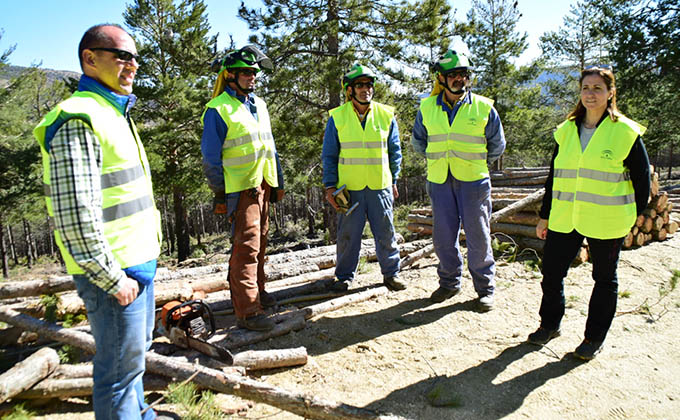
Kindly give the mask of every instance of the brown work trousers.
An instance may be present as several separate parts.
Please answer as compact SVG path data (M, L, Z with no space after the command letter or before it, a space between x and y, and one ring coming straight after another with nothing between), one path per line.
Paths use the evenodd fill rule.
M264 312L260 302L260 292L264 291L266 278L264 271L265 252L269 227L269 203L271 188L264 180L260 186L241 192L236 210L233 216L234 231L232 251L229 263L229 280L232 302L237 318L241 319Z

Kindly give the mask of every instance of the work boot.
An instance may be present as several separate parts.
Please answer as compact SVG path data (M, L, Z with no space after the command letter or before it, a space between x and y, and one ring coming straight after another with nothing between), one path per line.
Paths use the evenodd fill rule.
M259 299L260 299L260 303L263 307L267 308L274 307L278 304L276 300L272 295L265 291L261 291Z
M575 357L587 361L591 360L601 351L603 346L603 342L601 341L598 342L585 339L576 349L574 353Z
M406 289L406 284L402 281L401 280L398 274L393 275L395 276L390 276L384 277L384 281L383 282L386 287L390 290L393 291L397 291Z
M437 290L434 291L430 297L430 301L434 303L440 303L456 295L460 292L460 289L450 289L444 288L440 286Z
M478 307L481 312L487 312L492 310L494 305L494 295L483 295L485 296L480 296L478 300Z
M275 322L264 314L260 314L256 315L250 316L243 319L237 319L237 327L247 329L253 331L269 331L273 329L275 325Z
M554 338L559 337L561 333L560 329L551 330L541 327L540 327L534 332L529 335L527 341L528 343L536 345L544 345Z
M343 280L338 279L330 286L330 290L334 292L345 292L348 290L352 280L347 279Z

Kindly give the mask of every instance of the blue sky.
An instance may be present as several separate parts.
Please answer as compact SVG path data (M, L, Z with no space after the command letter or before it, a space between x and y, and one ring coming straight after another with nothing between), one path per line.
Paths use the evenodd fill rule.
M63 70L80 71L77 58L77 45L84 31L93 24L105 22L123 23L122 15L125 8L133 0L0 0L0 29L5 30L0 42L0 52L4 52L10 45L16 44L16 49L9 59L10 64L24 66L41 63L43 68ZM519 8L523 15L517 29L528 33L530 48L520 59L519 64L525 63L539 55L538 38L546 31L556 31L562 24L563 17L569 12L569 4L575 4L577 0L561 0L550 2L543 0L519 0ZM246 24L237 18L238 0L206 0L207 10L213 34L219 32L218 47L223 48L228 43L230 33L238 45L245 43L250 34ZM456 20L464 20L470 7L471 0L449 0L456 10ZM246 5L253 7L261 5L260 0L246 0Z

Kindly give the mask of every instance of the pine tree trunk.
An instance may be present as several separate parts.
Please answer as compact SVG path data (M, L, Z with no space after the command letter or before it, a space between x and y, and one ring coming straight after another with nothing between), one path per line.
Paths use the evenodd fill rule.
M11 252L11 256L15 264L15 266L18 266L18 254L16 251L16 245L14 240L14 236L10 225L8 225L7 228L9 244L9 248Z
M173 203L175 219L175 234L177 245L178 262L182 262L188 258L190 254L190 240L188 231L188 227L186 211L184 204L184 191L178 186L173 186Z
M27 262L26 264L28 268L31 268L33 264L32 256L33 254L31 248L31 242L28 228L28 224L26 220L27 219L22 219L24 233L24 237L26 245L26 252Z
M163 225L165 226L165 237L167 245L166 255L172 255L174 251L173 246L174 241L172 240L171 229L171 224L170 220L168 216L167 207L167 197L162 198L163 216L164 221Z
M49 246L48 244L49 254L52 258L53 257L55 252L54 235L52 230L51 227L49 214L46 211L45 216L46 226L48 238Z
M312 199L312 191L310 186L307 186L306 191L306 205L304 210L307 216L308 226L308 237L315 237L315 222L314 215L312 211L311 203ZM324 213L324 224L328 225L326 218Z
M4 224L2 215L0 215L0 252L2 259L2 269L4 278L9 278L8 263L7 253L4 234Z

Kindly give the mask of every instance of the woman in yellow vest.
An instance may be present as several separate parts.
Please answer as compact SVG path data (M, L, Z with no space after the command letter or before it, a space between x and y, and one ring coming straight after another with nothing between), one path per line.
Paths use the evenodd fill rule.
M554 136L557 143L545 187L545 194L536 231L538 238L546 240L543 261L542 300L539 312L541 319L540 327L527 338L529 343L543 345L561 334L560 323L565 311L564 280L570 265L586 237L589 246L595 282L590 300L584 340L575 350L575 356L584 360L591 360L601 349L616 310L618 283L616 270L623 239L647 204L650 182L649 161L641 136L646 128L622 115L617 108L615 78L610 66L589 66L580 73L580 99L575 108L555 131Z

